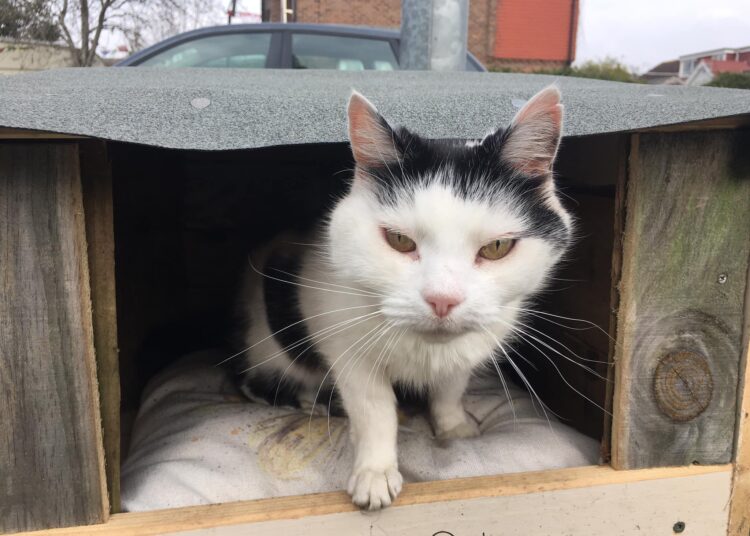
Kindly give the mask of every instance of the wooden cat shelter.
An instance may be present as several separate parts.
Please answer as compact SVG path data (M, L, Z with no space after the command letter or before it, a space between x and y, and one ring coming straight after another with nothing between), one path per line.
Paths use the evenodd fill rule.
M44 530L44 534L385 534L643 534L748 535L750 520L750 388L745 386L750 315L747 281L750 244L750 91L631 85L544 76L477 73L244 72L228 70L159 70L123 68L48 72L0 79L0 533ZM409 484L394 506L377 514L360 514L342 492L139 513L119 513L120 436L126 435L141 387L160 355L187 350L202 314L224 319L232 299L231 272L247 247L292 220L297 225L318 215L331 192L341 187L348 161L344 106L351 87L369 96L387 118L432 138L482 137L490 128L506 124L525 99L554 80L561 88L566 109L565 137L556 172L581 229L578 245L563 271L581 282L549 299L550 310L593 321L609 330L611 340L588 331L563 334L566 342L584 355L608 361L609 383L566 368L565 375L581 392L611 408L611 419L567 389L554 372L540 375L549 403L577 428L602 439L602 466ZM175 325L183 326L176 337L163 336Z

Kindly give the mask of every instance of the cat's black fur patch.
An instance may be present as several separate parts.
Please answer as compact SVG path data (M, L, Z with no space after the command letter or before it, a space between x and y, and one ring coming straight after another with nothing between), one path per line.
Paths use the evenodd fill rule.
M399 382L395 382L393 385L394 393L398 402L399 407L407 412L427 412L429 399L426 390L415 389L406 384Z
M299 407L298 395L299 389L299 384L295 381L289 378L280 379L279 374L262 371L253 371L242 375L242 381L244 389L250 391L254 397L261 398L266 401L269 405Z
M300 404L299 398L300 384L288 376L281 379L279 372L257 371L252 372L241 375L241 391L252 393L253 397L262 399L270 405L275 406L285 406L299 408ZM334 390L329 386L325 386L320 390L315 405L328 406L327 412L332 416L344 416L345 412L338 391Z
M467 146L465 140L439 140L425 139L401 127L393 131L393 140L400 158L399 162L389 163L365 169L366 173L374 177L373 183L381 203L394 205L415 182L434 175L440 169L450 176L450 183L458 197L471 198L497 194L503 196L512 196L522 203L531 224L530 234L551 240L560 247L566 247L569 238L567 229L560 216L546 205L544 195L545 176L526 176L513 169L499 157L509 130L500 130L475 145Z
M281 348L298 345L294 348L287 350L286 354L295 360L294 364L317 372L322 366L323 358L316 348L314 342L308 340L309 334L300 309L298 287L295 280L300 270L300 259L296 257L283 255L273 255L268 260L263 271L268 277L263 278L264 299L268 323L274 338Z

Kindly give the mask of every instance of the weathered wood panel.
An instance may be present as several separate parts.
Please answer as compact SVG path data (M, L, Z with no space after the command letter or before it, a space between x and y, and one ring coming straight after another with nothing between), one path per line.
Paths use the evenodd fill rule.
M115 514L107 524L79 528L51 530L28 536L136 536L176 534L277 536L303 534L307 536L352 535L424 535L461 536L466 535L541 536L571 534L577 536L626 535L673 535L675 526L682 526L685 534L719 536L726 533L731 466L664 468L629 471L615 471L608 467L596 466L537 472L408 484L393 506L383 511L371 513L358 511L344 491L137 513Z
M15 140L27 140L31 139L38 140L58 140L81 139L85 139L85 137L81 136L43 131L0 127L0 139Z
M77 144L60 143L0 143L0 533L101 522L107 518L107 504L92 334L88 271Z
M743 342L745 350L743 365L744 373L740 383L740 388L742 393L741 402L738 414L737 441L735 452L735 466L730 507L729 530L728 535L733 536L748 536L750 532L750 268L748 274L748 286L745 299L745 320Z
M81 177L82 181L93 319L93 330L102 423L109 502L113 513L120 510L120 383L118 354L115 276L112 183L110 164L105 141L92 140L80 142Z
M625 210L628 169L628 162L630 151L630 137L621 143L620 148L616 157L618 165L617 179L615 187L615 194L613 216L613 235L610 274L610 288L609 297L610 315L608 329L609 337L608 354L607 382L605 396L604 428L601 446L601 458L604 463L609 463L611 459L612 433L612 415L614 403L615 370L614 365L617 340L617 316L620 304L619 283L621 279L623 257L622 259L625 221Z
M737 404L737 388L748 256L750 252L750 169L747 150L750 139L745 131L635 135L631 145L619 314L613 432L612 461L616 469L698 463L704 464L728 462L732 457Z

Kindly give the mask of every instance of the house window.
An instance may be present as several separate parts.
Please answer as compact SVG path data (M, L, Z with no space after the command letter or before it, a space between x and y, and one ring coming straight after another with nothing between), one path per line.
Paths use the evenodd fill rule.
M688 60L683 60L681 63L681 77L689 77L692 73L695 67L695 59L690 59Z

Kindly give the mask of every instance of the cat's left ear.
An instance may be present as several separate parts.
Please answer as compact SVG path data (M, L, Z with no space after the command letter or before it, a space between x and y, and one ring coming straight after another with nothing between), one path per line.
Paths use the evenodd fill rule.
M354 158L358 165L368 168L381 167L398 161L398 151L394 143L395 137L394 131L387 122L378 112L369 100L354 90L348 103L348 132Z
M548 175L551 171L552 167L560 142L563 118L563 106L560 102L561 94L557 87L549 86L539 92L526 103L516 115L508 128L503 134L500 149L500 157L511 167L528 175Z

